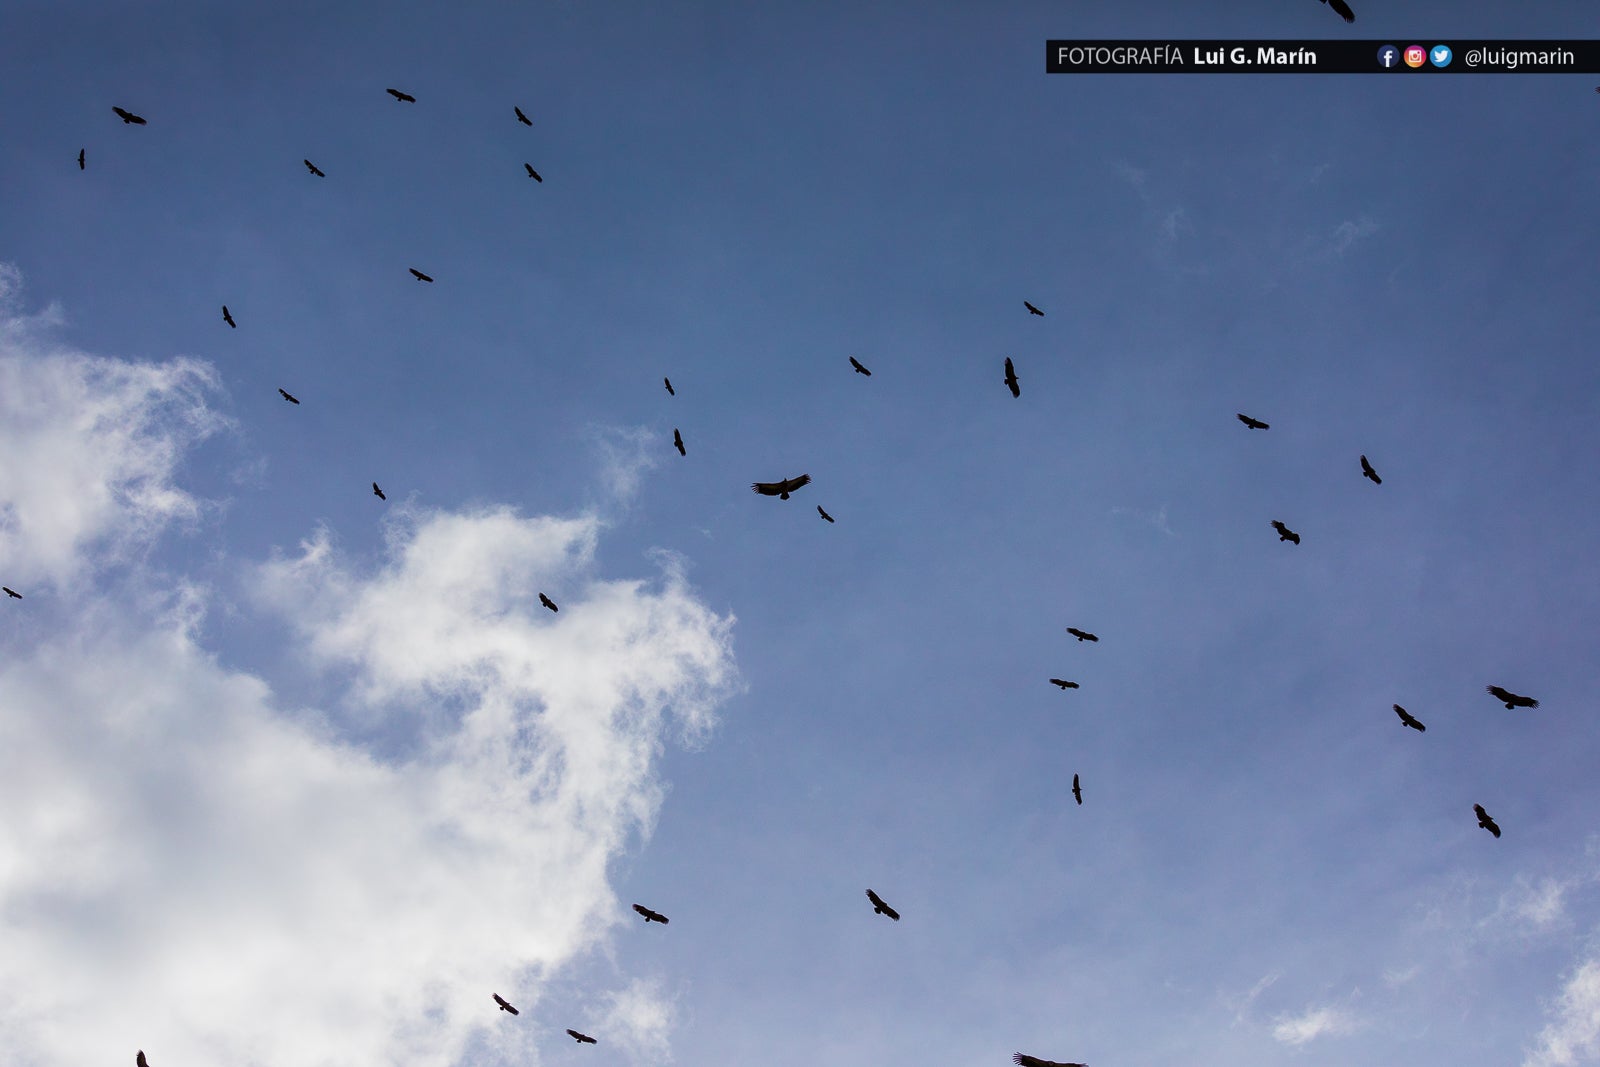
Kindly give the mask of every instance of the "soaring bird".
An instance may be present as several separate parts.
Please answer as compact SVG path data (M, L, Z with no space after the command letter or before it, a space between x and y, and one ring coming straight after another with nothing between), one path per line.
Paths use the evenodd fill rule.
M565 1031L568 1035L574 1038L576 1042L580 1044L584 1043L597 1044L596 1039L592 1037L569 1028Z
M1074 627L1068 627L1065 631L1077 638L1080 643L1084 641L1098 642L1098 638L1095 634L1084 631Z
M851 356L849 361L856 373L871 377L871 371L863 366L855 357Z
M884 902L870 887L866 893L873 905L875 914L883 914L895 921L900 921L900 914Z
M1075 773L1073 778L1072 793L1078 805L1082 806L1082 792L1080 784L1079 775Z
M1381 485L1382 481L1367 459L1366 455L1361 455L1360 461L1364 477L1368 478L1375 484Z
M372 482L372 487L373 493L381 500L386 500L386 496L376 482Z
M1043 316L1044 312L1025 300L1025 306L1030 313L1037 316Z
M536 181L542 183L542 178L538 173L530 164L526 163L524 165L528 176L532 178Z
M1503 702L1506 708L1512 710L1518 707L1535 708L1539 707L1539 701L1535 699L1518 695L1498 686L1488 686L1485 690Z
M781 499L788 499L791 493L810 483L811 479L808 473L800 476L772 483L752 483L752 489L762 495L777 496Z
M9 597L17 599L22 599L23 595L15 591L9 587L0 586L0 587Z
M1235 416L1250 429L1260 429L1264 430L1269 428L1269 424L1266 423L1240 413Z
M114 106L113 110L122 120L126 124L132 124L143 125L147 124L145 119L122 108Z
M231 328L236 328L236 324L229 311L226 305L222 305L222 313L223 319Z
M1300 545L1300 535L1292 531L1283 523L1277 520L1273 520L1271 524L1274 529L1277 530L1280 536L1280 541L1290 541L1297 545Z
M388 94L394 97L397 101L406 102L415 102L415 98L408 94L391 88L386 90Z
M1080 688L1079 683L1051 677L1050 682L1063 690Z
M518 1010L497 994L491 994L494 1000L502 1011L508 1012L513 1015L519 1015Z
M1489 831L1498 839L1501 835L1501 830L1493 819L1480 804L1474 804L1474 810L1477 816L1479 826Z
M1421 732L1426 730L1425 725L1411 715L1401 706L1397 704L1392 704L1393 708L1402 722L1404 726L1409 727Z
M148 1062L142 1050L138 1050L136 1057L136 1067L149 1067Z
M1353 23L1355 20L1355 15L1349 6L1342 0L1322 0L1331 7L1346 23Z
M647 924L653 921L666 925L669 921L667 917L640 904L633 904L633 910L642 916Z
M826 521L833 524L836 520L819 505L817 508L819 515Z
M663 379L666 389L669 393L669 395L675 396L675 391L669 378L664 377Z
M1033 1056L1018 1052L1013 1056L1013 1062L1020 1067L1088 1067L1082 1063L1068 1063L1044 1060Z
M1009 388L1014 398L1019 398L1020 394L1019 381L1015 373L1012 359L1008 357L1005 360L1005 369L1006 375L1004 382Z
M298 404L301 402L298 399L280 387L278 390L281 396L287 401L294 404Z
M418 280L424 282L432 283L435 280L430 276L421 272L414 268L408 268L409 272Z
M558 612L559 608L548 596L541 592L539 598L541 604L553 612Z
M686 449L681 434L676 427L674 430L674 444L681 455L686 455Z
M518 120L523 124L532 127L532 122L522 111L519 106L514 106L514 111Z
M325 173L323 172L314 164L308 159L304 159L303 162L313 176L321 177L325 177Z
M85 170L85 150L81 148L77 158L80 170Z

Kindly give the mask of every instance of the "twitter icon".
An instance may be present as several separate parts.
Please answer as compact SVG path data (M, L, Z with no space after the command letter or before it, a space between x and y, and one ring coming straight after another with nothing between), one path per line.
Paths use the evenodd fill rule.
M1448 66L1452 58L1452 51L1447 45L1435 45L1430 52L1430 59L1433 66L1440 69Z

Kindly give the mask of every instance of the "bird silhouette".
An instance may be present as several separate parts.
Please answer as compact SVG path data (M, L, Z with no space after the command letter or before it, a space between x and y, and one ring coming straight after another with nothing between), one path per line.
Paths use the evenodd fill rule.
M541 592L539 598L541 604L553 612L558 612L559 608L548 596Z
M532 178L537 182L542 183L542 178L536 170L530 164L526 163L524 165L528 176Z
M1355 20L1355 16L1351 8L1342 0L1321 0L1328 5L1347 23L1353 23Z
M1075 773L1073 777L1072 792L1076 802L1080 807L1082 804L1082 791L1081 789L1079 775Z
M855 357L851 356L849 361L856 373L870 377L872 372L863 366Z
M1013 1063L1021 1067L1088 1067L1085 1063L1068 1063L1044 1060L1019 1052L1013 1056Z
M1300 535L1289 529L1285 524L1275 519L1271 524L1274 529L1277 530L1280 536L1280 542L1285 541L1290 541L1297 545L1300 545Z
M569 1028L565 1031L569 1036L573 1037L577 1043L581 1044L586 1043L593 1044L597 1043L596 1039L590 1036Z
M373 493L381 500L386 500L386 496L376 482L372 482L372 487Z
M23 595L8 587L0 586L0 587L9 598L22 599Z
M1236 417L1250 429L1269 429L1269 424L1239 413Z
M1518 707L1533 708L1539 708L1539 701L1535 699L1518 695L1498 686L1488 686L1485 690L1503 702L1507 710L1512 710Z
M835 519L819 505L817 508L819 515L826 521L830 523L834 523Z
M1068 627L1065 631L1077 638L1080 643L1085 641L1094 642L1098 642L1099 638L1095 634L1083 631L1075 627Z
M311 174L318 177L325 177L325 173L308 159L304 159L303 162Z
M669 923L668 918L661 914L640 904L633 904L633 910L642 916L647 924L653 921L664 925Z
M514 105L514 111L517 118L521 123L527 126L532 126L532 122L523 112L520 107Z
M1360 458L1363 475L1375 484L1381 485L1382 481L1364 454Z
M226 305L222 305L222 316L224 321L232 328L236 328L236 324Z
M900 921L899 913L883 901L870 887L866 893L873 905L875 914L883 914L895 921Z
M1006 375L1004 380L1014 398L1020 398L1019 380L1016 376L1012 359L1008 357L1005 360L1005 369Z
M1080 688L1079 683L1056 678L1050 678L1050 683L1057 686L1063 690L1069 689L1076 689Z
M752 489L759 494L771 496L777 496L781 499L789 499L790 493L810 483L811 479L808 473L800 476L772 483L752 483Z
M282 397L287 401L294 404L300 404L299 400L280 387L278 390Z
M85 149L80 149L77 159L80 170L85 170Z
M394 97L397 101L406 102L415 102L415 98L408 94L391 88L386 90L388 94Z
M513 1015L519 1015L518 1010L496 993L491 995L501 1010L507 1012Z
M1042 317L1045 313L1027 301L1024 301L1026 309L1033 315Z
M1421 732L1426 730L1426 726L1412 716L1401 706L1393 703L1392 707L1399 717L1404 726L1409 727Z
M681 434L676 427L674 430L674 444L681 455L686 455L686 449Z
M675 396L675 391L669 378L664 377L663 381L666 388L670 395Z
M122 120L124 124L132 124L143 125L147 124L144 118L127 111L123 108L114 106L113 110Z
M409 272L418 280L424 282L432 283L435 280L430 276L421 272L414 268L408 268Z
M1474 810L1477 816L1479 826L1487 830L1498 839L1502 832L1495 821L1480 804L1474 804Z

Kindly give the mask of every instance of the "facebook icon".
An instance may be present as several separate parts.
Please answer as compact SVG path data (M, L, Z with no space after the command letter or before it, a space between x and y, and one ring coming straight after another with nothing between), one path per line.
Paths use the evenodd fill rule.
M1386 69L1394 69L1399 59L1399 51L1396 46L1386 44L1380 47L1378 55L1381 66Z

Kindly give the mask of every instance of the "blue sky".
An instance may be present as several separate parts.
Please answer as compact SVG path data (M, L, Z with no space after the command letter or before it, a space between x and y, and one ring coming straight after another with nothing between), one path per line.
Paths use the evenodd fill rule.
M1108 5L518 5L9 5L0 16L0 581L24 594L0 614L0 1036L18 1067L100 1062L344 1065L1007 1063L1014 1051L1096 1065L1572 1064L1600 1062L1600 734L1592 724L1600 390L1595 262L1596 76L1048 76L1046 38L1491 39L1593 36L1589 4L1364 3L1350 28L1316 1ZM1539 710L1508 712L1483 692L1492 683L1539 698ZM748 487L804 472L814 482L783 502ZM898 924L871 913L868 886L903 913ZM1477 802L1504 828L1497 841L1474 824ZM641 929L636 900L672 919Z

